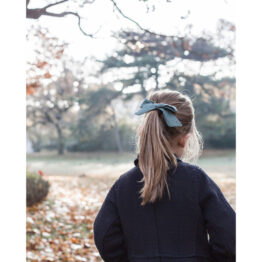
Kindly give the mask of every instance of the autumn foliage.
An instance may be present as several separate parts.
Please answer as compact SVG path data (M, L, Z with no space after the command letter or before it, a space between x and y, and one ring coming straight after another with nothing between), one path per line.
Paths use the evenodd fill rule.
M31 32L27 36L28 44L29 42L33 43L33 46L35 54L34 58L27 62L27 69L26 76L27 74L26 85L26 93L31 96L35 91L35 89L43 86L43 81L51 81L56 75L59 70L59 68L63 54L67 44L56 37L50 35L49 31L45 28L40 27L36 28L33 27ZM28 48L32 48L29 45Z

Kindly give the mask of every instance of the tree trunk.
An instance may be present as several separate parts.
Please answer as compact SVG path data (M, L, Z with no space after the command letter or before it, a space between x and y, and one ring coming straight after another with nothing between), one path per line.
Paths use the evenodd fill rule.
M112 115L114 126L114 131L115 139L118 150L119 153L123 152L123 149L120 137L118 125L116 119L115 111L114 110L113 105L112 107L113 115Z
M57 147L58 155L63 155L64 153L64 146L63 135L61 127L57 124L56 123L56 127L58 139Z
M140 83L142 91L143 98L144 97L148 96L147 95L147 92L144 86L144 83L141 79Z
M141 88L141 92L144 98L145 97L147 96L147 92L144 85L144 81L142 77L140 75L139 80L139 81ZM139 74L141 74L141 71L139 66L138 69Z
M156 82L155 90L159 90L159 83L158 79L159 77L158 66L154 69L156 69L155 76L155 84Z

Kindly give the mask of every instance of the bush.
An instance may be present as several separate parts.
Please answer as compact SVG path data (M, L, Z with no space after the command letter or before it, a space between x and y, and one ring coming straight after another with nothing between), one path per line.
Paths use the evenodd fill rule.
M118 151L115 135L115 131L113 126L109 124L100 126L98 125L96 126L91 124L85 128L82 133L75 136L73 143L67 143L66 148L69 152L82 152L103 151ZM123 151L133 151L135 147L135 127L124 123L118 123L119 134ZM80 132L80 129L76 130Z
M49 190L49 186L50 186L49 182L43 179L40 175L33 173L31 173L27 172L26 179L26 190L27 195L26 202L27 206L31 206L42 201L47 195Z
M216 119L216 121L204 121L200 122L199 127L199 129L203 136L204 140L204 147L207 148L235 148L236 126L235 119L235 115L233 114L229 116L224 116L221 118Z

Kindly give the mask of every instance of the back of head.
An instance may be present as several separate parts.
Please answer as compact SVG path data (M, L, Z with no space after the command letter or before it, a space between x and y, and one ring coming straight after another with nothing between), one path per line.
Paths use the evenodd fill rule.
M143 176L144 185L140 192L140 195L142 199L142 206L148 202L154 202L162 197L166 186L168 193L169 193L167 182L167 173L168 169L178 166L174 152L176 152L176 142L179 137L189 134L189 136L183 155L183 159L193 159L198 157L202 148L202 142L201 137L196 128L195 122L193 105L189 97L177 91L164 90L155 92L148 98L155 103L162 103L175 106L178 112L174 113L183 126L177 127L169 127L164 120L163 113L159 110L154 110L147 112L143 121L139 129L139 166Z

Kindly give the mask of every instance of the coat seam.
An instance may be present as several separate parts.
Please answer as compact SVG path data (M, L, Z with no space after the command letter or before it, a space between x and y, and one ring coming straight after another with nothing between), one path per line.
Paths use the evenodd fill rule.
M195 253L197 249L197 234L198 222L200 217L200 213L198 213L198 215L196 219L195 230L195 237L193 245L194 251ZM195 192L198 196L198 186L197 179L194 175L194 179L193 180L195 184L195 187L194 187L196 192ZM197 197L196 203L197 201L196 205L198 208L198 205L199 201Z
M111 227L115 222L116 221L119 219L120 219L120 217L118 213L117 216L114 220L113 218L112 222L108 225L107 231L106 229L103 237L101 240L102 250L101 255L104 255L104 242L105 238L107 235L107 234L111 228ZM113 186L113 189L115 197L116 197L117 185L116 181ZM113 204L112 205L116 207L114 202L110 199L109 201Z
M156 237L157 251L159 254L159 238L158 225L157 220L156 209L155 202L153 205L154 219L155 217L154 221L155 220L156 233Z
M111 227L114 223L116 221L120 218L118 217L114 219L108 227L104 234L104 235L101 241L102 243L102 252L103 250L102 254L104 255L104 240L107 234Z

